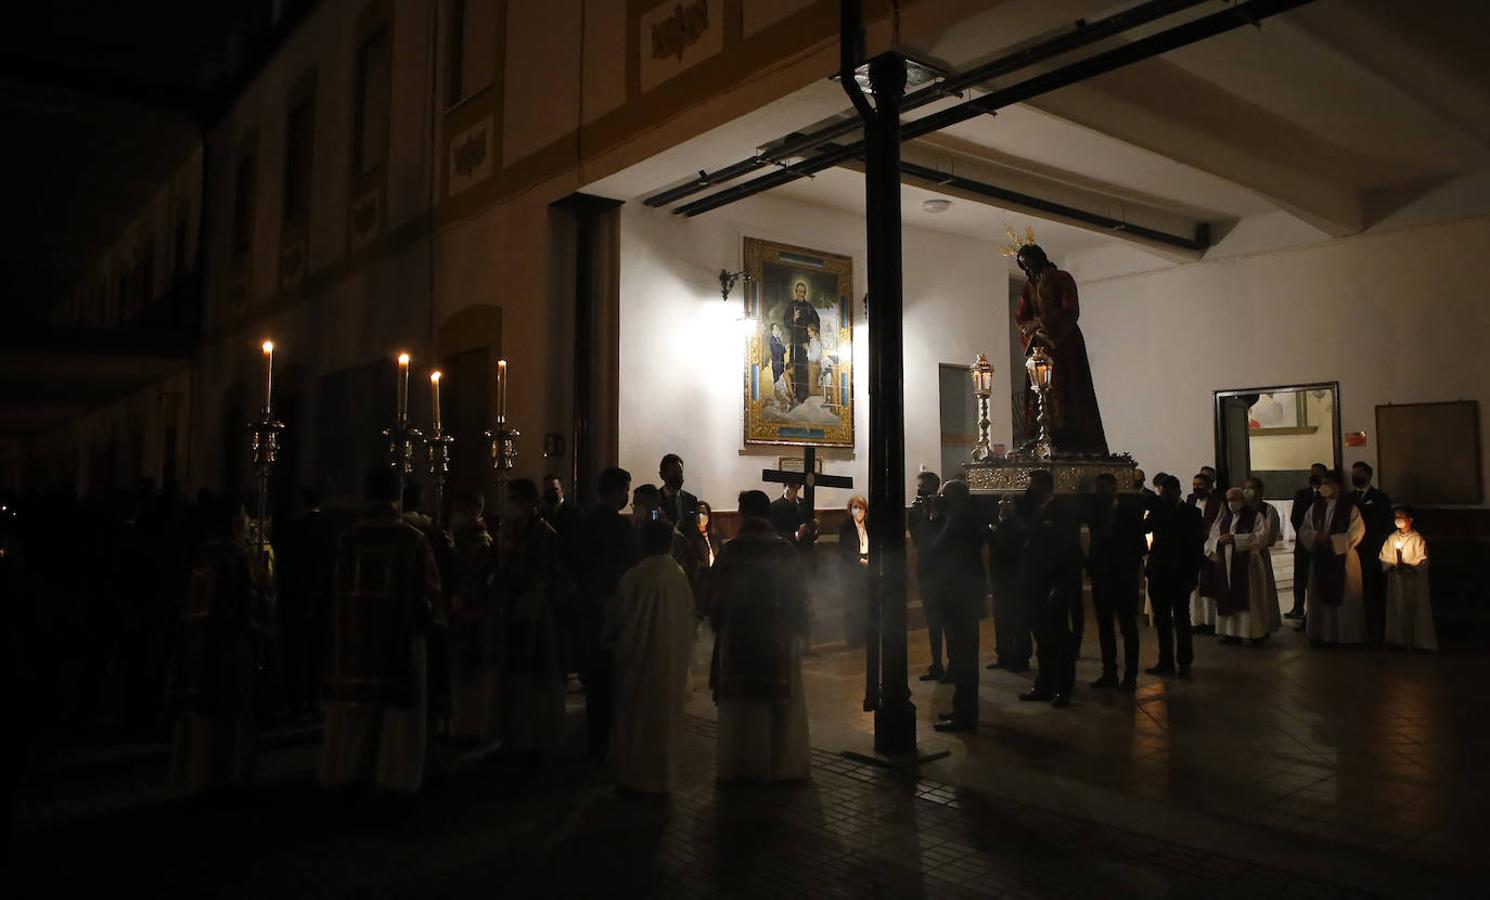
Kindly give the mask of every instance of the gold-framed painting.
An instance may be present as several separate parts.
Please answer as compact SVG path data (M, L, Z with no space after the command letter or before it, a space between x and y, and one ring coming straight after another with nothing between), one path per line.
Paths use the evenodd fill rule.
M854 292L852 258L745 236L744 257L747 276L744 294L745 315L755 323L749 334L744 367L744 443L748 445L805 446L854 448L853 345Z

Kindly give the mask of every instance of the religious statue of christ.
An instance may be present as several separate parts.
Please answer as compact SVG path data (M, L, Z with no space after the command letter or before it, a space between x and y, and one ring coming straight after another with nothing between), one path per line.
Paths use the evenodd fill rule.
M1036 346L1043 346L1053 362L1053 373L1048 396L1051 444L1057 453L1107 455L1108 450L1082 333L1078 325L1079 311L1077 288L1071 275L1052 264L1041 247L1033 242L1033 233L1028 231L1026 241L1016 240L1013 256L1028 278L1014 314L1023 350L1027 357ZM1036 431L1036 403L1034 390L1026 373L1022 409L1021 433L1032 439Z

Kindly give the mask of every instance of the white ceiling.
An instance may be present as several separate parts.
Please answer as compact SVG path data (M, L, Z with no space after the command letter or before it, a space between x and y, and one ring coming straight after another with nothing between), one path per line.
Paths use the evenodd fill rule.
M1388 191L1398 205L1410 194L1490 167L1490 74L1479 45L1462 30L1490 24L1490 1L1416 0L1408 11L1389 0L1319 0L1303 8L1071 87L959 124L913 147L986 166L984 180L1054 200L1128 221L1213 225L1219 234L1251 216L1291 216L1326 234L1345 234L1371 227L1369 200ZM586 188L590 192L631 202L749 156L756 148L850 111L839 85L824 79ZM1119 7L1091 0L1011 0L908 49L959 71L1036 39L1067 30L1076 18L1094 19ZM902 216L907 225L1002 243L1004 223L1033 223L1052 256L1131 241L1096 227L1065 224L960 198L942 215L925 214L920 203L935 194L921 187L904 187ZM863 214L862 176L836 168L774 190L780 197ZM1222 8L1205 2L1185 14L1133 33L1131 39ZM991 87L1005 86L1056 64L1004 78ZM1087 53L1118 45L1115 38Z

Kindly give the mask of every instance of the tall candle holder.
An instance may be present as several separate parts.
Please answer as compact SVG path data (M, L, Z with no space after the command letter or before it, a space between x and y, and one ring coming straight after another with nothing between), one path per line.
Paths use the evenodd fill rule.
M445 507L444 500L450 465L450 447L456 439L444 431L441 415L440 392L442 373L437 370L430 374L432 397L432 430L426 440L429 469L434 481L435 524L443 527L445 520Z
M499 416L494 428L486 431L492 467L496 473L498 496L498 521L502 518L501 512L506 501L506 484L515 465L517 456L516 441L520 436L520 431L509 427L504 416Z
M1038 461L1050 461L1053 457L1053 448L1050 433L1049 404L1048 394L1053 377L1054 364L1042 346L1037 344L1025 363L1030 376L1031 384L1036 390L1037 404L1037 435L1033 447L1033 454Z
M265 398L259 416L247 425L250 438L251 459L257 475L256 528L255 542L259 559L266 560L268 544L267 536L268 500L268 490L279 447L279 435L284 429L285 425L274 417L272 403L274 342L265 340L261 347L265 363Z
M398 358L398 375L396 383L396 412L393 427L383 430L382 435L388 439L388 464L406 481L414 472L416 448L424 439L419 429L410 424L408 413L409 368L412 358L406 353L401 353Z

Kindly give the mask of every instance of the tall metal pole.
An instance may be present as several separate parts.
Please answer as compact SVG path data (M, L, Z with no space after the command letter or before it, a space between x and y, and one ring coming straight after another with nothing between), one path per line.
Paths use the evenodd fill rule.
M862 104L854 104L866 121L866 198L868 237L870 404L869 481L871 560L877 572L875 592L880 619L881 695L875 714L875 749L882 754L906 754L916 751L915 711L909 686L906 626L907 599L903 380L901 186L900 175L901 105L906 83L905 59L893 53L879 56L869 62L869 81L874 100L873 115L865 116Z

